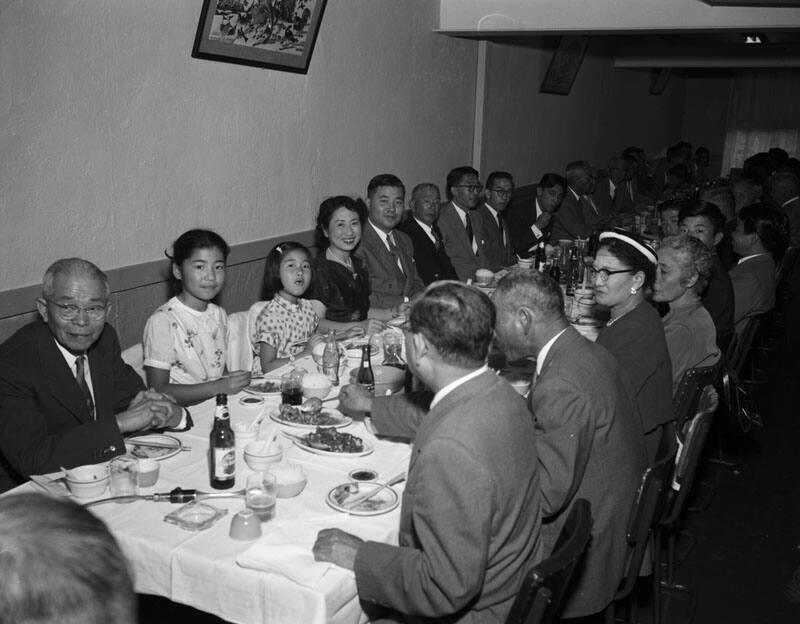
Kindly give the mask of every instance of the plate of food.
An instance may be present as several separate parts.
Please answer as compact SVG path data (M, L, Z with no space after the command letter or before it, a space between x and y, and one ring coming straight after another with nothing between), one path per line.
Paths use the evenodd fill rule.
M344 427L352 423L352 419L339 411L331 408L306 410L301 410L299 406L294 406L286 404L281 404L278 411L272 411L269 415L273 421L289 426L308 429L324 428L331 427L337 428Z
M127 452L135 457L142 459L146 458L160 460L171 457L179 453L182 448L182 444L180 440L170 435L162 434L146 434L130 437L125 439L125 443Z
M371 454L374 450L372 445L359 437L348 433L339 431L333 427L317 427L315 431L302 436L291 435L283 431L283 434L293 440L294 444L307 452L330 457L361 457Z
M327 493L326 501L329 506L338 511L358 516L370 516L384 514L396 508L399 504L399 497L396 491L390 487L385 487L381 484L373 482L350 482L335 487ZM347 502L377 489L381 489L373 497L363 500L351 507Z
M257 395L279 395L281 392L281 383L280 379L259 377L255 377L251 379L251 383L243 389L246 392Z

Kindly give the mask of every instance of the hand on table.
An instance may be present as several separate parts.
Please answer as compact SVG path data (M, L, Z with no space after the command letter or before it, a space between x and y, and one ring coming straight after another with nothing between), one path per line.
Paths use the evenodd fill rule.
M249 384L251 379L251 375L250 371L233 371L218 380L219 390L218 394L224 394L231 395L236 394Z
M313 547L313 553L316 561L329 562L346 569L353 570L357 553L364 540L338 529L323 529L318 534L317 539Z
M372 318L368 318L360 323L360 327L363 329L364 333L369 335L376 334L380 333L386 329L386 326L384 322L377 319Z
M181 421L182 410L169 395L162 394L151 390L146 390L138 393L131 402L127 410L115 415L120 432L125 433L153 428L157 429L176 425Z
M356 384L349 384L344 386L340 389L339 398L340 407L350 412L371 412L373 396L363 386Z

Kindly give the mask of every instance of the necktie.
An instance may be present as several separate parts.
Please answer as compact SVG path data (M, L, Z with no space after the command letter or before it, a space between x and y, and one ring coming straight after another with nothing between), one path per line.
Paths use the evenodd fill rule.
M477 256L477 245L474 238L474 233L469 212L465 212L465 226L467 235L471 246L473 250Z
M431 228L435 240L434 242L436 250L440 251L443 245L443 241L441 232L437 224L433 224Z
M583 196L595 214L599 214L599 213L590 195L585 195Z
M497 215L497 221L500 237L501 243L505 246L505 234L503 224L503 217L502 213L498 212Z
M90 419L94 420L96 416L94 402L85 377L85 356L79 356L76 360L76 380L84 398Z
M387 233L387 240L389 247L390 252L395 259L398 267L403 274L404 272L400 258L399 251L396 245L394 240L393 233Z

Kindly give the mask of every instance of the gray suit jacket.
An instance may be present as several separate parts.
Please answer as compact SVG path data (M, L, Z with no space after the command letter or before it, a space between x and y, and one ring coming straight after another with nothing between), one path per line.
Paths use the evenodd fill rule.
M363 260L369 275L371 291L370 298L370 307L389 308L404 302L404 297L410 298L423 290L425 286L417 273L414 258L413 244L407 234L397 229L393 230L393 236L398 249L400 261L403 267L403 272L399 269L396 261L370 223L366 222L362 229L362 239L354 254Z
M368 541L359 550L354 566L360 598L406 614L406 621L425 621L429 618L450 622L504 623L526 572L541 558L540 534L541 500L533 422L523 399L502 379L488 371L454 389L428 413L412 406L404 395L374 399L372 417L379 433L413 438L414 443L402 505L398 547Z
M640 477L647 464L642 423L618 363L606 349L586 339L570 326L555 342L547 354L540 373L531 389L531 408L535 417L540 468L546 520L542 528L546 553L552 548L575 498L585 498L590 502L593 520L592 538L585 556L578 568L562 616L568 618L588 615L604 609L612 600L624 570L626 547L626 526Z
M460 280L474 279L476 270L483 268L488 268L483 241L481 235L483 228L480 217L475 209L469 213L478 247L478 255L474 253L463 224L452 202L442 205L437 223L441 231L445 250Z
M479 214L483 231L480 238L484 241L485 259L489 269L495 272L512 264L514 258L509 228L504 218L501 222L503 227L505 243L500 235L500 231L495 218L485 204L481 204L475 211Z
M776 286L776 267L771 254L767 253L750 259L731 268L729 272L734 292L734 320L736 333L741 334L749 318L761 314L770 310L774 307Z

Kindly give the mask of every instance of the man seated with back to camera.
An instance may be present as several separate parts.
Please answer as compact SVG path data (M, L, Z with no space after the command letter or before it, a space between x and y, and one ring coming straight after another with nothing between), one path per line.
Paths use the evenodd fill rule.
M134 370L123 362L116 333L106 322L109 309L110 290L107 276L91 262L77 258L58 260L48 268L43 280L42 295L36 302L40 318L23 327L0 346L0 492L10 489L30 476L86 464L100 463L125 452L123 434L166 427L187 428L191 425L186 412L167 395L145 390L143 382Z
M351 385L342 388L342 401L351 411L374 408L372 422L380 434L414 440L401 512L398 546L365 541L336 529L321 530L314 548L315 558L354 570L360 599L370 614L414 622L440 618L449 622L504 622L526 573L540 558L541 498L533 421L523 399L485 364L496 313L489 297L475 289L451 281L431 285L411 309L405 340L409 367L435 394L429 412L408 408L391 413L378 407L394 397L372 399L362 387ZM391 613L371 613L382 606Z

